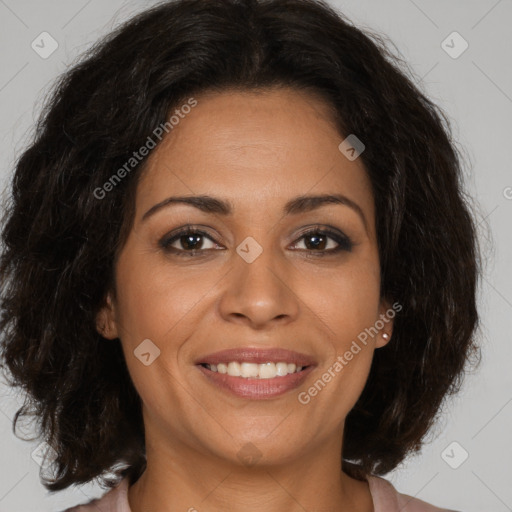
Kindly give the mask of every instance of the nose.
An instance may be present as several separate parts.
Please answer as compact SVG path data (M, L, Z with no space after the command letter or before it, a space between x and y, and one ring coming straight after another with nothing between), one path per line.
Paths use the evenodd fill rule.
M277 262L278 258L272 250L263 250L260 256L250 264L237 254L234 255L234 266L227 275L219 307L221 316L227 321L246 324L254 329L264 329L277 322L282 323L292 322L296 319L300 309L300 301L294 290L294 277L293 266L283 261Z

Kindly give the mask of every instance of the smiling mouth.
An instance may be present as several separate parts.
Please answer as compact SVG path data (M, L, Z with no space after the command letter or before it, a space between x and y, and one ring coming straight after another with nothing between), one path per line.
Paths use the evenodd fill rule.
M214 364L202 363L199 365L214 373L225 374L234 377L239 377L247 379L272 379L278 377L285 377L291 374L297 374L305 370L309 366L298 366L293 363L279 362L266 362L261 364L248 362L229 361L229 362Z

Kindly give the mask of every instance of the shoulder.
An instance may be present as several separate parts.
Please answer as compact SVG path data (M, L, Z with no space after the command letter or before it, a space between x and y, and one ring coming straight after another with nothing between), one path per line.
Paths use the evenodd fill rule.
M102 497L94 499L86 503L74 506L61 512L98 512L99 509L102 512L130 512L127 492L129 487L129 481L127 476L121 480L119 484L105 493Z
M372 475L367 478L374 503L375 512L459 512L453 510L440 508L414 497L405 494L399 493L389 481L374 475Z

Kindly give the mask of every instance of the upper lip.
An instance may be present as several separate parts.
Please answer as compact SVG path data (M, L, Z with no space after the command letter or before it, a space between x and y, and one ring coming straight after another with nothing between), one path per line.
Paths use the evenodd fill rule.
M225 363L233 361L242 362L248 362L260 364L268 362L280 362L293 363L297 366L310 366L316 364L315 360L309 355L281 348L271 348L263 349L244 347L228 349L217 352L198 358L195 364L214 364Z

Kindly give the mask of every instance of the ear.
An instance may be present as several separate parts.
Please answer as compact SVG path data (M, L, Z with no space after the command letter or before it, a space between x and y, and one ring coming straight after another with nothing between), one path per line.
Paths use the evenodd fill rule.
M96 319L96 330L105 338L110 339L114 339L118 337L118 332L115 312L115 308L110 291L105 299L105 303L97 314Z
M380 303L379 310L379 318L376 323L379 328L379 333L376 340L375 348L379 348L385 346L391 341L395 314L402 309L396 302L392 307L389 300L383 298ZM394 305L398 305L399 307L395 309Z

